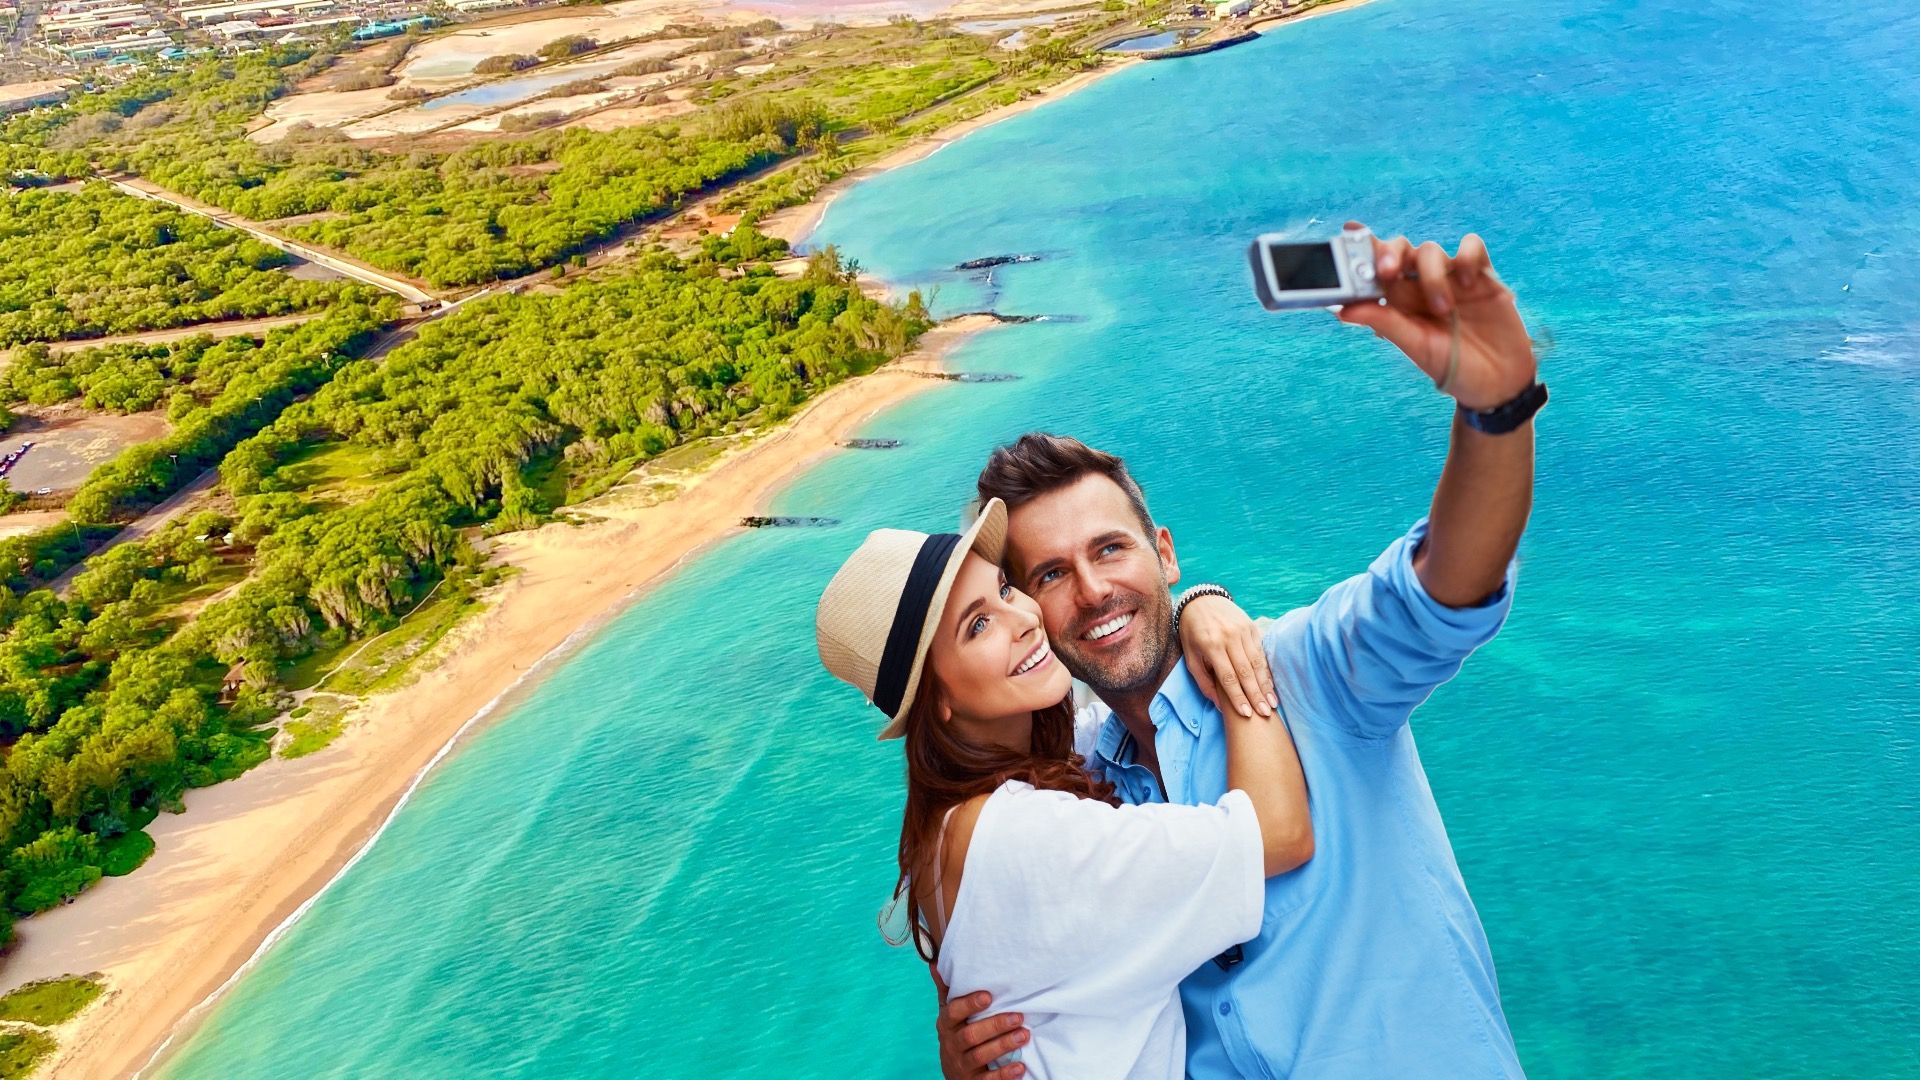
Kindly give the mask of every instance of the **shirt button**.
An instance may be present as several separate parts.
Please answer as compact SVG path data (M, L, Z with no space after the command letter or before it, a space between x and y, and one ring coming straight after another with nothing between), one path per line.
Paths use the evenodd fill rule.
M1219 1011L1222 1016L1231 1015L1232 1007L1229 1002L1222 1001L1219 1005Z

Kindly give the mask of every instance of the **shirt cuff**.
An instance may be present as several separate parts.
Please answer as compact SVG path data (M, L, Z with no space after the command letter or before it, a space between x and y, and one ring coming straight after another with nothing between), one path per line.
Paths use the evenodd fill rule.
M1499 589L1476 605L1456 608L1442 603L1428 593L1413 565L1413 557L1429 532L1429 518L1422 517L1399 539L1377 558L1369 572L1383 580L1393 593L1403 598L1417 628L1433 640L1447 642L1471 649L1492 638L1504 621L1510 609L1517 576L1517 558L1510 560Z
M1258 935L1263 921L1266 890L1265 849L1259 820L1249 795L1241 789L1230 789L1215 804L1226 812L1229 833L1228 848L1237 864L1233 876L1241 885L1230 909L1221 912L1232 929L1234 943L1242 943Z

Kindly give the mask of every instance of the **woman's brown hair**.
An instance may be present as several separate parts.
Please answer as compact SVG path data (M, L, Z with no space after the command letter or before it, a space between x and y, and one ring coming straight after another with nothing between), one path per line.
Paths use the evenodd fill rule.
M989 794L1009 779L1021 781L1040 789L1056 790L1117 805L1112 785L1085 772L1082 757L1073 751L1074 717L1070 698L1034 713L1030 751L1024 755L1001 747L977 744L960 737L939 716L940 687L929 664L906 719L905 742L908 787L899 847L900 876L894 892L906 891L908 929L921 956L930 964L938 960L938 945L927 931L926 905L931 903L932 867L941 854L937 847L946 810L979 795Z

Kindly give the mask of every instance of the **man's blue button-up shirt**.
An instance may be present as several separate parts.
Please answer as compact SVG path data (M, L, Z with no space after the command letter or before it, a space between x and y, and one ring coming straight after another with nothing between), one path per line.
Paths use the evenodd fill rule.
M1268 879L1262 931L1233 957L1202 965L1180 986L1187 1026L1189 1076L1361 1080L1521 1077L1522 1072L1501 1006L1489 946L1456 864L1407 724L1410 712L1498 630L1510 605L1513 573L1497 595L1476 608L1450 609L1429 597L1411 565L1427 525L1423 519L1376 560L1367 572L1334 586L1313 604L1266 625L1263 638L1308 785L1316 851L1305 867ZM1124 725L1109 715L1099 728L1088 766L1105 772L1126 802L1214 803L1226 792L1226 750L1222 715L1202 696L1182 661L1149 707L1165 793L1138 758Z

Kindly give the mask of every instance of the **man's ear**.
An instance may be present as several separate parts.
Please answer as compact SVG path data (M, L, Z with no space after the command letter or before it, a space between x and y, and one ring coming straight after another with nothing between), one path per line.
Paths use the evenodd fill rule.
M1156 549L1162 566L1166 583L1170 586L1177 584L1181 577L1178 561L1170 531L1165 526L1156 528L1155 537Z

